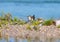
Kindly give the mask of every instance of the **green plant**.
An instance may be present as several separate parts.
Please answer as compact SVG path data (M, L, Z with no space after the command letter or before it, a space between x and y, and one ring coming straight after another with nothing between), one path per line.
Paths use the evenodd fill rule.
M5 20L9 21L10 19L11 21L12 17L10 13L8 13L4 15Z
M20 24L18 25L22 24L21 25L25 24L25 21L19 19L15 17L14 16L13 23Z
M36 30L38 29L35 25L33 29Z
M51 25L52 25L54 21L51 19L44 21L43 25L48 25L46 26Z
M30 30L31 30L31 29L30 25L27 25L27 29Z
M35 25L33 26L38 25L41 23L39 21L35 20L33 22L32 20L32 25Z
M0 17L0 22L1 20L0 26L3 24L9 24L7 23L11 24L15 24L13 25L17 24L21 25L20 24L22 25L25 24L25 21L17 18L17 17L12 18L11 14L9 13L5 14L3 11Z
M37 25L32 28L37 31L38 29L39 31L40 26Z
M57 28L60 28L60 25L58 25Z
M0 21L0 28L2 24Z
M34 27L31 27L35 30L38 30L39 29L38 25L41 23L37 20L35 20L31 22L31 25Z

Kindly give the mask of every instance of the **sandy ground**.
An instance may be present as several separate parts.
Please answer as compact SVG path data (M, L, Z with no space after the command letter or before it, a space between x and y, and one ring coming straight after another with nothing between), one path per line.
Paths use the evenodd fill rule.
M52 25L50 26L42 26L38 29L40 30L35 31L37 30L31 29L33 30L28 30L26 29L26 25L13 25L7 24L9 25L2 25L2 27L0 27L0 38L1 36L4 37L13 37L22 38L26 38L39 39L52 38L60 38L60 28L56 28L58 27Z

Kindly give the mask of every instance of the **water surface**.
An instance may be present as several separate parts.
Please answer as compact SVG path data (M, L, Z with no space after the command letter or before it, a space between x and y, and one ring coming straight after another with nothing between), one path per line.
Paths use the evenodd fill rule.
M21 18L25 20L27 20L27 16L29 15L33 15L33 13L36 17L37 18L41 17L40 18L48 19L52 17L58 19L60 18L60 3L20 3L8 2L2 2L4 3L0 3L0 14L1 14L3 10L5 14L6 13L8 12L11 13L13 17L15 16L19 18Z
M0 39L0 42L60 42L60 39L58 37L56 40L56 38L43 40L39 39L28 39L30 40L26 39L18 39L11 37L7 39L3 38Z

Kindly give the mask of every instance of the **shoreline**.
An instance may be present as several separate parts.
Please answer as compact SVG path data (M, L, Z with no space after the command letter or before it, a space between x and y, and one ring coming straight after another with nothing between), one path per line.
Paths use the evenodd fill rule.
M50 26L42 26L38 29L40 30L35 31L37 30L31 29L33 30L28 30L25 25L11 25L10 24L0 27L0 38L1 36L4 37L11 37L24 38L29 38L33 39L37 38L37 39L41 38L45 39L43 38L60 38L60 28L56 28L58 27L52 25Z

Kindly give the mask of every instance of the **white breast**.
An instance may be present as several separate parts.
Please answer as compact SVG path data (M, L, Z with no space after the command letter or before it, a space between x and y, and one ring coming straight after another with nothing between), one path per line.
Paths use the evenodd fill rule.
M30 21L31 19L31 17L27 17L29 18Z

